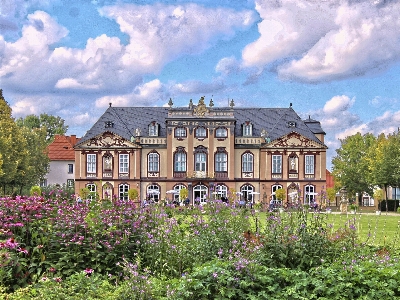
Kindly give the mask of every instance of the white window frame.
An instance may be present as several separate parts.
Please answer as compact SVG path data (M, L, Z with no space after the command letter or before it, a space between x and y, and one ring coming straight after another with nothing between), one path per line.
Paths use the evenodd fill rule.
M226 153L224 152L217 152L215 155L215 171L218 172L227 172L227 163L228 157Z
M95 200L96 196L95 196L97 191L97 187L94 183L90 183L86 185L86 187L89 191L88 199L91 200Z
M97 161L97 155L95 154L90 154L88 153L86 157L87 171L87 173L93 174L97 174L96 173L97 167L96 169Z
M278 189L282 189L283 187L282 185L276 184L277 185L273 185L271 189L272 193L272 200L277 200L276 195L277 194L275 194Z
M282 174L282 155L278 154L280 155L272 155L272 173L275 174Z
M179 151L174 153L174 172L186 172L187 153L183 151Z
M310 205L310 204L315 202L316 198L316 195L309 193L315 193L315 187L312 185L308 185L304 186L304 204Z
M247 152L242 155L242 172L253 172L253 168L254 156L252 153L248 152Z
M218 138L226 138L227 136L227 129L223 127L219 127L216 129L215 136Z
M119 173L122 174L127 174L129 171L129 154L122 153L120 154L119 155Z
M243 127L243 136L252 136L252 124L244 124Z
M310 175L314 174L315 172L315 156L313 155L305 155L305 174Z
M204 138L208 135L207 134L206 128L202 127L198 127L197 129L196 127L196 131L195 133L197 138Z
M156 152L152 152L148 154L148 172L159 172L159 154Z
M121 184L119 184L118 189L119 196L119 200L126 201L129 199L128 190L129 192L129 185L125 183Z
M158 136L158 127L159 127L157 123L152 124L154 123L150 124L149 127L149 136Z
M226 197L227 199L228 191L228 187L226 185L220 184L215 187L215 191L217 194L216 193L217 198L221 199L222 197Z
M179 138L183 138L187 136L186 129L187 128L181 127L177 127L175 130L175 137Z
M206 163L207 161L207 154L203 152L197 152L199 153L195 153L195 171L206 171L207 167Z
M67 179L67 187L74 187L74 179Z

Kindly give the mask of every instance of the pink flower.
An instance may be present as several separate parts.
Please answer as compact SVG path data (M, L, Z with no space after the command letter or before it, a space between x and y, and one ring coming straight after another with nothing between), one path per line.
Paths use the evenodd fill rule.
M6 241L6 246L10 249L15 249L18 245L19 244L15 242L14 238L11 238Z
M87 268L83 271L87 274L90 274L94 272L94 270L89 268Z

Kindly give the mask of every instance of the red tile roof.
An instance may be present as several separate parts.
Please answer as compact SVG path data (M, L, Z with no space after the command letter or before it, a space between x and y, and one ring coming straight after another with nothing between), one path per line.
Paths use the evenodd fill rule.
M60 160L75 160L75 156L73 146L81 139L76 137L76 135L67 136L61 135L55 135L54 141L48 146L48 155L51 161Z

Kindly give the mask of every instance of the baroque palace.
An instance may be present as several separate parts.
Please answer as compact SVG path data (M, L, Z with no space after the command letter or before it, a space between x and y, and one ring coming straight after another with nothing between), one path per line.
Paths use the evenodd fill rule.
M226 197L250 201L254 203L265 203L274 198L276 189L285 188L288 202L294 201L306 204L314 201L319 202L316 195L326 184L326 153L327 147L324 143L325 134L319 122L310 118L302 120L293 109L291 103L289 108L235 108L233 99L228 107L214 107L212 99L207 105L203 96L196 105L190 100L188 107L174 107L171 99L168 107L116 107L110 106L94 125L80 140L75 146L75 186L76 192L85 187L105 198L115 195L121 199L128 199L128 189L136 189L139 193L139 199L151 199L155 201L167 199L170 201L179 199L179 189L188 188L190 202Z

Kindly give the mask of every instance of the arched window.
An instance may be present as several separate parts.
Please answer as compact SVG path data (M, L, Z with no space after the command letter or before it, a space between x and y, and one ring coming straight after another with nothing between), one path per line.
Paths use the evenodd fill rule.
M186 172L186 169L187 155L183 147L178 147L176 152L174 154L174 172Z
M178 184L176 185L175 185L173 189L176 191L173 195L173 200L175 201L179 201L184 199L180 199L180 191L181 189L185 189L186 187L186 186L182 184Z
M223 127L218 127L215 132L215 136L218 138L226 138L227 136L227 129Z
M110 200L112 199L113 193L113 187L111 183L107 182L103 185L103 199Z
M253 160L254 156L252 153L248 152L247 152L242 155L242 172L253 172Z
M206 203L208 193L208 189L207 186L201 184L193 187L193 196L194 204L198 204L197 205L201 204Z
M312 204L316 202L316 197L317 193L315 192L315 188L314 186L309 184L304 187L304 204L308 205Z
M242 186L240 192L241 190L242 196L241 194L242 198L243 199L248 201L252 201L253 200L253 196L252 194L254 191L254 187L248 184Z
M119 184L119 199L122 200L127 201L128 199L128 195L129 185L125 183L121 184Z
M275 194L278 189L282 189L283 188L282 185L278 184L274 185L273 184L271 191L272 189L272 199L270 200L277 200L276 196Z
M159 172L159 155L157 152L153 151L148 154L148 172Z
M95 184L93 183L88 183L86 186L86 187L89 191L89 192L88 196L87 196L89 200L94 200L96 199L97 189Z
M218 147L215 156L215 171L218 172L227 172L227 164L228 156L226 151L224 147Z
M158 202L160 198L160 187L158 185L154 184L152 185L147 186L147 200L151 201L152 202Z
M226 185L220 184L215 187L215 189L216 197L214 198L221 199L223 197L227 198L228 196L228 187Z

